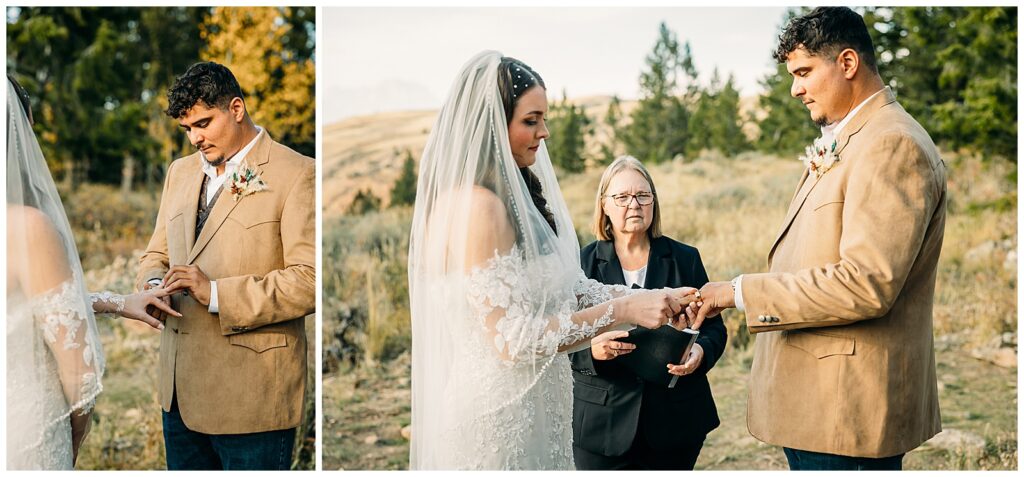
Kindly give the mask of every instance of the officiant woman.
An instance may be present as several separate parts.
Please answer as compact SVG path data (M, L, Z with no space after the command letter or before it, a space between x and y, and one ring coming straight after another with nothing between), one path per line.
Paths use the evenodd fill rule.
M646 470L692 470L708 432L716 428L720 422L706 375L724 351L728 335L720 316L706 320L687 360L677 367L666 363L664 372L681 376L675 387L645 381L615 359L634 351L635 345L621 341L630 332L612 331L595 337L591 348L570 355L574 377L573 448L577 470L641 469ZM648 289L685 286L700 288L708 278L697 249L662 235L660 220L661 212L653 180L641 162L630 156L616 158L603 173L596 196L593 230L598 239L581 250L581 264L586 276L606 284L617 284Z

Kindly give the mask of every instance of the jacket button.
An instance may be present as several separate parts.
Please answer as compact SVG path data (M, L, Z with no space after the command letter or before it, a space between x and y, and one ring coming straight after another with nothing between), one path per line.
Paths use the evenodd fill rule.
M765 315L759 315L758 318L759 321L763 323L767 321L767 319Z
M777 317L772 316L771 318L771 322L778 322L781 320Z

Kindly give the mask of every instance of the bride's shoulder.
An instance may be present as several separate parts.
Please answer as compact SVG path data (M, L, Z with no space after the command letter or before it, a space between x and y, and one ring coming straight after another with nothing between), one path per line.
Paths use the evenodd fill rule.
M65 279L71 273L66 260L66 253L61 236L51 218L36 207L17 205L9 205L7 209L7 248L9 264L9 279L13 278L30 293L48 290Z
M56 230L54 224L48 216L36 207L24 205L15 205L9 204L7 208L7 215L8 237L13 233L23 234L28 237L39 238L51 237L56 235Z
M502 236L512 233L512 225L509 220L509 215L505 204L499 196L487 188L475 185L469 192L465 205L467 217L472 228L478 231L482 230Z
M474 184L469 193L469 200L468 205L470 209L470 213L477 214L497 215L506 213L506 208L504 203L496 193L485 187Z

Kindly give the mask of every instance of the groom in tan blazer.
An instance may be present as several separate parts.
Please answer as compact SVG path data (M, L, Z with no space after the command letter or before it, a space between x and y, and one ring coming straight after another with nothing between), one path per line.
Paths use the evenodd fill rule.
M875 66L874 49L862 18L847 7L819 8L789 22L774 56L793 74L792 95L804 103L823 132L819 154L807 165L768 258L770 272L741 275L731 282L712 282L702 289L703 303L692 326L724 308L745 308L748 330L756 335L747 409L748 430L759 440L783 447L792 470L847 469L902 469L902 456L940 431L932 323L936 273L945 222L946 170L928 133L899 105L890 89L884 86Z
M254 125L248 114L239 85L227 67L214 63L199 63L189 68L169 90L167 114L177 120L198 152L175 161L168 168L154 233L139 265L138 288L162 286L176 292L170 301L183 317L167 316L161 339L159 397L162 407L168 469L289 469L296 428L302 419L307 367L304 316L315 312L315 162L272 140L268 132Z

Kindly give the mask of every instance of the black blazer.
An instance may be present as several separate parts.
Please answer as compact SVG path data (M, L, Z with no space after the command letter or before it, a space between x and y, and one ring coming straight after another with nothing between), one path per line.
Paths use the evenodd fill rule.
M651 449L668 450L687 444L702 442L708 432L716 428L720 423L706 375L723 353L727 340L726 328L719 316L704 321L697 341L705 351L702 363L694 373L680 378L673 389L645 382L613 359L606 361L593 360L590 349L570 354L574 380L573 444L590 452L608 456L619 456L629 450L639 427ZM644 288L651 289L686 286L699 288L709 281L697 249L663 236L652 240ZM626 284L612 241L595 241L581 250L581 264L586 276L606 284Z

